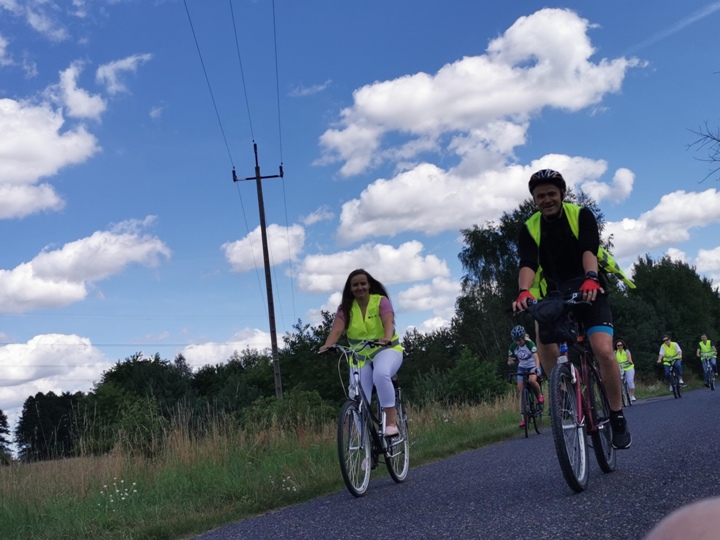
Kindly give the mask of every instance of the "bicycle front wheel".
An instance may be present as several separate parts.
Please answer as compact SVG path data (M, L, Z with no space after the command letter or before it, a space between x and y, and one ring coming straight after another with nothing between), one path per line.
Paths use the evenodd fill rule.
M550 386L550 406L553 437L557 456L564 477L568 485L576 492L581 492L587 487L589 471L585 433L584 427L578 420L579 414L575 387L572 382L571 372L569 364L557 364L551 373Z
M399 483L405 480L409 469L410 447L407 423L407 414L401 399L396 399L396 407L398 435L388 439L387 444L387 451L385 459L387 468L390 475L394 481Z
M709 384L711 391L715 391L715 380L714 371L711 367L708 373Z
M521 407L523 423L525 438L529 438L529 424L531 420L530 407L530 392L526 384L523 388L521 395Z
M526 409L527 411L527 422L532 421L533 427L536 433L540 434L542 427L542 414L539 403L533 391L528 388L526 401L527 405Z
M368 488L371 471L371 449L372 445L366 423L363 420L357 402L348 399L343 405L339 416L337 442L340 467L343 479L347 488L353 496L358 497L362 496Z
M610 405L604 387L598 379L597 374L590 368L588 372L589 384L589 394L592 411L594 427L591 437L595 454L599 465L602 471L606 473L614 472L616 466L616 451L612 444L612 429L610 421Z

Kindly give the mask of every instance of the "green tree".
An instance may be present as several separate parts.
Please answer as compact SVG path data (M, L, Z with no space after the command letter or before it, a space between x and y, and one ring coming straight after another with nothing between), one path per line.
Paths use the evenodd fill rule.
M10 447L11 442L10 437L10 430L7 415L0 409L0 463L5 464L10 464L12 453Z
M295 330L284 335L285 347L280 351L279 355L284 388L305 392L317 392L322 399L335 403L342 401L344 397L343 388L340 383L337 360L338 355L332 352L324 355L318 355L318 349L324 344L333 322L333 315L323 310L322 315L323 319L321 323L315 326L304 324L300 320L291 327ZM340 365L340 376L346 381L347 366Z
M26 399L15 432L15 440L19 449L20 460L27 461L46 460L73 456L77 454L77 437L76 426L74 422L75 412L83 395L79 392L75 394L63 393L59 396L52 392L45 393L39 393Z

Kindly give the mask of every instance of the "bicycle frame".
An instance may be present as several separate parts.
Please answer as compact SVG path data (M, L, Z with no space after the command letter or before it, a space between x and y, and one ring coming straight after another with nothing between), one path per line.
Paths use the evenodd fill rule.
M334 348L342 352L338 362L344 361L348 364L351 375L351 380L346 394L348 398L356 401L361 415L361 423L370 425L368 431L371 435L373 452L382 453L388 457L395 457L391 449L401 444L402 440L390 442L382 435L386 428L386 415L378 403L378 414L376 415L371 406L371 401L365 394L361 384L358 365L360 359L357 351L378 344L375 340L368 340L358 349L336 344Z

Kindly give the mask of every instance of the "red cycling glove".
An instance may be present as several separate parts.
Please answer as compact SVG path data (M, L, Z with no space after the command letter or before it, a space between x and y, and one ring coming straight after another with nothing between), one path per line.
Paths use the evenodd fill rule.
M584 281L579 290L583 293L593 291L597 291L601 290L601 286L597 280L588 278Z
M517 298L516 303L520 305L523 300L535 300L534 296L528 291L524 290L519 293L519 294Z

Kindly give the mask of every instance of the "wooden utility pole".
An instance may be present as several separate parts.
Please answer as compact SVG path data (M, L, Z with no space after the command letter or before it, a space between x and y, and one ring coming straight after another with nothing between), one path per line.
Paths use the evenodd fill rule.
M265 176L261 175L258 159L257 143L253 143L255 162L255 176L242 179L245 180L255 180L257 188L262 243L267 295L272 357L276 397L282 399L282 385L279 361L273 297L269 255L262 187L262 179L283 178L283 169L281 164L279 168L279 175ZM233 168L233 181L236 182L240 180Z

